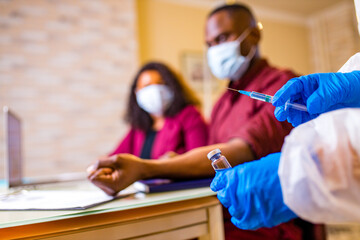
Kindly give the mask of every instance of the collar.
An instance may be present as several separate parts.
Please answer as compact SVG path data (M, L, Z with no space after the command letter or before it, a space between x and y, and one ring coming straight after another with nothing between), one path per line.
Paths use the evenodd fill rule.
M260 59L253 65L252 65L250 69L239 79L235 81L230 81L228 86L235 89L242 90L246 88L246 87L264 67L269 66L269 65L266 59Z

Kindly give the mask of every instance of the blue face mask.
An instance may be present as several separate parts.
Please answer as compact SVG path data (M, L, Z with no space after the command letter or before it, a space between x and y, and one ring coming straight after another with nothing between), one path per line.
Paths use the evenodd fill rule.
M237 40L220 44L215 46L210 47L207 52L207 57L209 66L212 72L216 77L220 79L224 79L228 78L231 80L237 80L241 78L248 68L251 60L254 57L256 50L255 46L252 47L250 51L246 57L241 55L240 50L242 41L247 37L250 32L250 29L246 29L239 37Z

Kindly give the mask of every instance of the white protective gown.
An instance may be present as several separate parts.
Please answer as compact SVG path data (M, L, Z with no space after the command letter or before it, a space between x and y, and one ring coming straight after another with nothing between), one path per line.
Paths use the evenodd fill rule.
M304 219L316 223L335 223L360 222L360 108L347 108L326 113L313 120L303 124L293 130L286 139L282 150L282 154L278 171L279 175L285 204L299 216Z
M326 113L321 115L317 118L301 125L291 131L290 135L286 137L282 150L278 173L279 175L285 204L300 217L311 222L320 223L333 223L360 222L360 108L347 108ZM349 59L339 71L342 72L350 72L354 70L360 70L360 53L357 53Z

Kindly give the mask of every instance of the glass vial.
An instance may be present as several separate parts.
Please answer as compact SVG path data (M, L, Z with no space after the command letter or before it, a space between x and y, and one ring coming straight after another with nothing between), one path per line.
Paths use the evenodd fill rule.
M221 150L219 149L215 149L208 153L207 157L213 162L211 163L215 171L223 170L224 169L231 168L231 166L229 162L227 161L226 157L221 154Z

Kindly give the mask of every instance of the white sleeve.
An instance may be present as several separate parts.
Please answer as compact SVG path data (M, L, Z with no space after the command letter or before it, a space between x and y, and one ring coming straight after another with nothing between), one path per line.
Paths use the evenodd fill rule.
M356 53L340 68L338 72L347 73L347 72L351 72L356 70L360 70L360 53Z
M316 223L337 223L360 222L360 108L347 108L326 113L313 120L303 124L296 128L286 137L278 170L285 204L299 216L304 219Z

